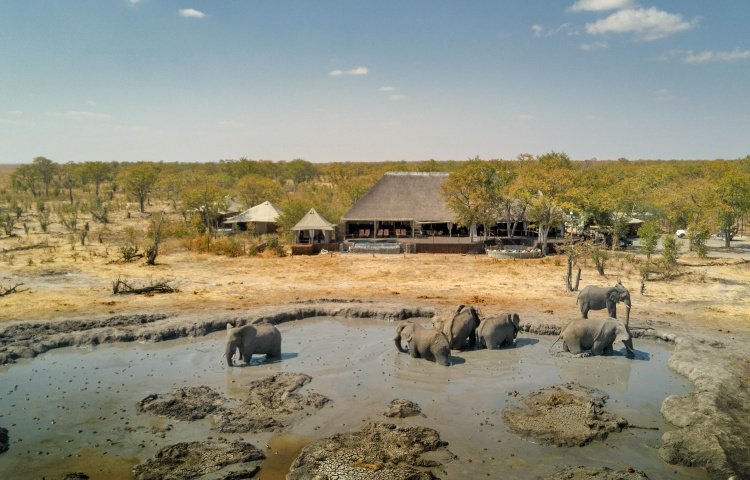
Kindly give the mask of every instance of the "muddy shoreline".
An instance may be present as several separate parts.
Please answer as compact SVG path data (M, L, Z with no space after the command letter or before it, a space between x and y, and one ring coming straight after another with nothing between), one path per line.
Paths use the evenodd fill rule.
M686 395L667 397L660 408L664 418L681 429L663 434L660 456L669 463L706 468L712 478L750 478L750 461L742 447L750 443L750 395L746 380L750 374L750 366L739 341L720 341L699 331L675 332L668 329L633 326L633 337L657 339L676 345L668 365L672 370L688 378L694 385L693 391ZM204 314L115 316L98 320L74 320L46 322L16 322L0 327L0 364L11 363L20 358L31 358L51 349L69 346L82 346L118 342L156 342L183 337L199 337L225 329L228 322L237 325L262 322L281 323L319 316L334 317L367 318L392 322L412 318L430 318L438 311L430 305L395 303L388 304L338 300L334 301L306 302L258 308L244 315L222 315L206 318ZM553 336L560 331L560 325L522 319L522 331Z

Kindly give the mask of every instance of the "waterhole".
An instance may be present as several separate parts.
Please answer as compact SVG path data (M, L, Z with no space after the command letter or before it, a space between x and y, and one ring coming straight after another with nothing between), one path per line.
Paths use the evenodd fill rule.
M204 337L149 344L130 343L52 350L34 359L0 368L0 426L9 429L10 450L0 455L0 479L60 478L68 472L85 472L91 479L132 479L132 467L154 456L160 448L179 442L221 437L240 438L257 446L267 455L257 478L280 479L306 443L341 432L358 430L367 419L435 428L458 459L444 465L447 478L498 478L526 479L545 476L566 465L606 466L617 469L632 466L657 479L706 479L704 470L667 465L657 455L660 437L669 427L658 412L665 396L688 392L689 382L666 369L670 348L666 343L636 340L637 357L630 359L621 354L607 357L573 358L560 352L560 343L550 350L554 337L521 334L514 349L453 352L453 367L444 367L397 352L393 342L395 324L365 319L315 318L281 324L283 357L281 361L267 362L258 356L249 367L228 368L222 355L225 335L221 332ZM302 391L316 391L333 401L281 433L219 434L211 429L211 419L182 422L135 411L137 402L152 393L167 393L176 387L207 385L232 398L242 395L244 386L271 373L303 372L314 378ZM641 428L628 429L583 447L556 447L537 444L509 432L500 415L505 407L519 404L523 394L564 382L576 382L608 393L607 409ZM394 397L418 402L424 415L405 419L385 419L383 412Z

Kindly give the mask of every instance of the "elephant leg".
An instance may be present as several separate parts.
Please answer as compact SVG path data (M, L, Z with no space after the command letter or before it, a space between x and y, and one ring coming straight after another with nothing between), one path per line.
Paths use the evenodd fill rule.
M603 352L604 355L610 355L614 354L614 350L612 346L610 345L604 347Z
M583 350L582 349L580 345L580 342L571 343L565 342L563 346L567 347L567 351L575 355L581 354Z

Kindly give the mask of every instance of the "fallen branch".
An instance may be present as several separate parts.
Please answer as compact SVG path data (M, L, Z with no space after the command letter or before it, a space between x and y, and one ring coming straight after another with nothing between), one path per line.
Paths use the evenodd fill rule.
M0 250L0 253L6 253L11 252L28 250L42 248L50 248L49 244L45 242L46 243L40 243L32 245L21 246L10 248Z
M19 293L25 291L29 290L28 289L22 290L18 290L18 286L19 287L23 285L23 283L18 283L8 288L2 287L0 287L0 297L6 296L11 294L14 293Z
M178 291L177 289L169 285L167 281L161 281L142 287L133 287L125 281L119 278L113 282L113 294L142 294L165 293L173 293Z

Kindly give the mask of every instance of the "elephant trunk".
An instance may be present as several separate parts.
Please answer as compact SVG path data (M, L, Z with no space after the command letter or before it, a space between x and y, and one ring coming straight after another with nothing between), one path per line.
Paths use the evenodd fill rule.
M398 333L394 339L395 343L395 344L398 350L403 353L408 353L408 350L403 348L402 344L401 343L401 337L400 332L399 335Z
M226 359L228 366L233 366L233 360L232 360L236 347L234 343L230 341L231 342L227 342L226 347L225 353Z
M626 317L624 323L625 327L628 328L629 326L629 320L631 308L631 303L629 299L624 302L625 303L626 311Z
M628 353L632 354L636 353L634 351L633 345L632 338L629 337L628 339L623 342L628 352Z

